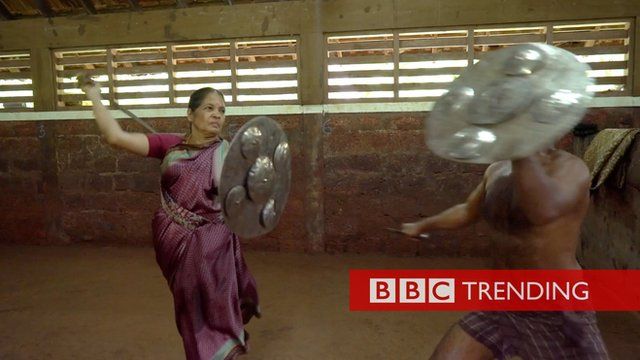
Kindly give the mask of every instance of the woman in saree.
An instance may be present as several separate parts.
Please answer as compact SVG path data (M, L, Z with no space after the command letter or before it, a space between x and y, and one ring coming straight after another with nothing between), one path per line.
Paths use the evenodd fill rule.
M152 222L154 247L157 261L173 293L176 323L183 342L187 359L228 360L246 352L248 336L243 327L253 315L260 317L256 284L245 263L238 238L223 221L217 191L222 164L228 143L219 136L225 122L225 101L221 92L212 88L203 88L196 91L190 97L187 113L189 128L185 135L132 133L124 131L101 102L100 88L92 80L85 80L81 87L93 105L93 111L100 131L109 145L139 155L161 159L161 208L156 212Z

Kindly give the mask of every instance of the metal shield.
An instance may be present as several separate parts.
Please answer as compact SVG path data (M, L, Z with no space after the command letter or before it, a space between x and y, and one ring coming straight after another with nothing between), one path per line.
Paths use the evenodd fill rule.
M451 160L473 163L490 163L503 160L525 157L552 145L580 121L593 96L587 87L594 82L587 77L588 65L581 63L571 52L549 45L532 43L510 47L489 53L484 59L472 66L453 82L448 92L439 99L425 121L427 144L435 154Z
M289 195L291 178L291 155L286 135L277 122L265 116L260 116L249 121L239 129L231 143L223 165L219 191L223 212L226 222L233 232L244 238L253 238L269 232L275 228L285 207Z

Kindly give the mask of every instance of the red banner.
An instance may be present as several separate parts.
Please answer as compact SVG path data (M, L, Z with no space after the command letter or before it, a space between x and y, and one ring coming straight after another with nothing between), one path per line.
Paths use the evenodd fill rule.
M594 310L601 311L640 311L640 270L350 270L350 309L356 311L474 311L478 310L493 311L572 311Z

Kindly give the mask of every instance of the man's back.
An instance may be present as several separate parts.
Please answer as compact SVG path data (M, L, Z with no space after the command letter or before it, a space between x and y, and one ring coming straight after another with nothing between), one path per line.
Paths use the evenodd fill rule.
M550 150L533 155L526 159L514 161L504 161L493 164L488 168L485 177L484 197L481 206L482 217L495 229L507 235L507 239L498 241L497 266L511 268L526 268L565 269L580 268L574 256L579 242L580 227L588 209L589 201L589 171L580 158L560 150Z

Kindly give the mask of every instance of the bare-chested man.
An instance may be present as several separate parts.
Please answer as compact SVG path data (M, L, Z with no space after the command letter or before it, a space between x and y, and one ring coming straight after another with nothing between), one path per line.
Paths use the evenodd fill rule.
M483 218L495 229L508 235L508 241L500 244L497 252L502 256L498 264L501 268L524 269L580 269L575 253L579 242L581 224L588 210L590 177L588 168L580 158L561 150L550 149L522 159L497 162L487 168L482 182L471 194L464 203L455 206L439 214L414 223L403 224L402 231L412 237L426 231L459 228L473 223ZM596 323L595 314L591 312L474 312L467 315L449 330L435 350L432 359L609 359Z

